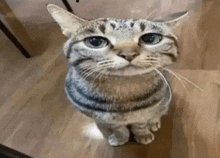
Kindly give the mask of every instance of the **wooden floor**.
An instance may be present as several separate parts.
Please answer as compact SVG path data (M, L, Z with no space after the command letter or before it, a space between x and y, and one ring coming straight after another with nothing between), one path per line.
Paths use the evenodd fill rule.
M0 31L0 71L3 75L0 79L0 121L0 143L14 149L36 158L153 158L220 158L220 61L220 38L219 34L220 14L220 6L218 0L208 1L204 0L200 8L193 17L198 25L194 26L190 21L184 29L184 46L181 69L176 71L180 74L188 78L202 89L197 88L187 81L187 91L175 77L173 81L174 89L174 99L168 115L162 118L162 127L159 131L155 133L157 139L151 144L146 146L138 144L132 141L125 145L120 147L110 147L106 141L105 141L92 120L73 109L67 99L63 89L65 75L67 70L67 65L62 52L61 54L63 38L56 29L49 37L56 39L53 43L47 45L46 51L39 56L36 56L30 59L25 59L20 53Z
M175 85L174 92L174 101L171 107L169 114L162 119L162 128L156 134L156 140L151 144L146 146L131 142L124 146L120 147L110 147L107 142L103 139L93 121L72 109L66 98L63 88L63 82L66 70L66 65L61 62L60 58L57 58L56 63L43 77L29 88L22 96L18 97L20 93L13 94L12 98L17 98L12 101L8 100L0 108L0 117L1 121L0 134L1 143L34 157L51 158L55 157L66 158L74 157L79 158L137 158L144 157L167 158L171 157L174 158L216 158L220 157L220 106L219 102L220 94L220 73L217 71L193 70L181 70L180 73L196 83L205 90L204 92L188 84L188 92L184 90L178 82L174 81Z

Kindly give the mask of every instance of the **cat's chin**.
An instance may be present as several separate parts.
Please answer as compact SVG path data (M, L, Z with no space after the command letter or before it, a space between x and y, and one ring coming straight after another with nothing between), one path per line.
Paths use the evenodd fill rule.
M155 69L151 68L153 67L144 68L136 66L128 65L130 66L126 66L126 67L114 70L112 70L108 71L109 76L110 75L121 76L130 76L141 75L149 72Z

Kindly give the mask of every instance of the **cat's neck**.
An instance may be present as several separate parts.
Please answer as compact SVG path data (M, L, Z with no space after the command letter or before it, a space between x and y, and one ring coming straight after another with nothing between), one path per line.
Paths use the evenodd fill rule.
M131 96L135 97L136 96L137 97L151 91L158 86L158 84L161 80L160 76L155 72L153 70L152 72L140 75L130 76L122 76L104 75L99 78L96 75L88 77L86 80L88 83L90 85L102 94L108 97L113 98L116 100L120 101L129 100Z

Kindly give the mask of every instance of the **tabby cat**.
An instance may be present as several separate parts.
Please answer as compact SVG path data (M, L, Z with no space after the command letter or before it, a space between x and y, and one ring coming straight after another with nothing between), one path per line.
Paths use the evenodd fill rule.
M168 67L172 67L178 60L180 55L179 42L174 34L181 22L187 14L187 12L172 14L177 18L167 21L150 21L146 19L127 19L101 18L94 20L85 20L53 4L47 6L49 12L55 20L61 27L63 34L69 38L64 46L64 52L70 64L66 79L66 85L65 89L69 99L76 108L86 115L94 119L98 127L111 146L117 146L125 144L129 139L130 135L130 131L134 134L134 138L138 143L147 144L151 143L154 139L153 131L157 131L161 126L160 118L166 114L172 99L172 93L168 75L163 68Z

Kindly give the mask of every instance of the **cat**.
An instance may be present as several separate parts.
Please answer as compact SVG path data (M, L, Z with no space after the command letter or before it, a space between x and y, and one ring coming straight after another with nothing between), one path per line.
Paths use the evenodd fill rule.
M187 12L183 12L172 15L175 19L161 21L161 20L150 21L146 19L129 19L101 18L93 20L85 20L53 4L49 4L47 8L49 12L58 24L61 25L62 33L69 38L64 45L64 53L70 64L66 78L65 90L69 99L74 107L86 115L94 119L98 127L111 146L119 146L129 142L130 130L134 135L134 139L141 144L149 144L155 139L153 132L158 130L161 126L161 117L167 113L172 99L172 90L170 86L169 75L165 72L163 68L172 66L179 61L180 53L179 41L174 33L188 14Z

